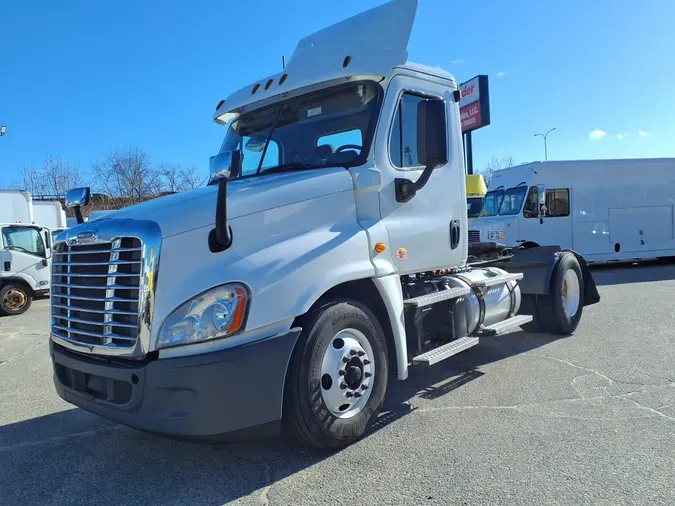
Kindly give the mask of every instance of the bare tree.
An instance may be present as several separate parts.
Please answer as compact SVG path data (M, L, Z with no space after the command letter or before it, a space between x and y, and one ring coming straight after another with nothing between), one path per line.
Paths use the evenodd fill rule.
M194 167L184 167L180 165L166 164L159 165L158 171L163 181L163 185L164 191L172 193L194 189L201 186L206 183L206 178Z
M514 156L505 156L500 158L496 157L492 157L486 164L484 168L480 173L483 177L488 186L495 171L514 166L516 163Z
M159 195L163 189L163 182L159 173L151 165L148 153L139 148L128 148L114 151L92 165L92 170L96 180L97 190L114 199L122 199L127 200L129 204L137 203Z
M68 190L74 187L83 186L87 184L86 178L84 173L78 165L69 164L58 156L47 155L43 163L42 167L36 168L32 166L23 168L19 171L21 180L12 182L12 187L19 189L26 189L32 194L34 198L47 197L63 197Z

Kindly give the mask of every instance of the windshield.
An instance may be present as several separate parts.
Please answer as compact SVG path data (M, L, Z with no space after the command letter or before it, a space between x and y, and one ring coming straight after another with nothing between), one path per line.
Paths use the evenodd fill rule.
M3 242L5 247L10 250L26 253L42 257L46 256L44 243L38 230L30 227L4 227L2 231Z
M517 187L506 189L501 205L498 211L500 215L514 215L520 212L527 190L527 186L523 185Z
M367 157L370 143L377 118L381 88L374 82L358 82L308 93L243 114L230 124L220 152L239 149L242 154L242 169L239 177L246 177L275 169L294 168L316 168L334 166L352 166L362 164Z
M504 194L504 190L498 189L500 190L489 191L485 196L482 209L479 216L495 216L497 213L501 204Z
M468 217L471 218L478 217L480 214L483 207L483 197L472 197L467 199L467 205Z

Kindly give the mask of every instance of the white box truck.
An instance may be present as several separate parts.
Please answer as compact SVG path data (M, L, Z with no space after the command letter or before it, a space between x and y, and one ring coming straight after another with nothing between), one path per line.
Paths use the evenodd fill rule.
M34 200L32 201L34 223L49 229L53 238L68 227L67 222L66 214L61 204L58 200Z
M49 292L50 278L51 237L49 229L34 224L32 200L30 193L22 190L0 190L0 316L17 315L29 310L34 297L45 295Z
M66 231L55 246L50 345L56 391L63 399L84 409L132 427L172 437L211 441L287 431L315 447L344 447L363 436L376 418L391 380L406 380L410 367L427 367L477 345L480 339L533 323L553 333L574 333L585 306L599 302L597 289L581 255L551 246L509 252L496 243L469 248L458 84L447 71L407 62L407 46L417 7L417 0L396 0L303 38L283 71L250 84L219 103L213 119L226 130L220 152L211 159L211 182L207 187L151 200ZM88 189L72 189L67 199L77 215L88 200Z
M520 165L494 172L480 217L470 223L469 242L499 241L508 247L552 244L579 252L590 262L643 259L675 256L675 158L651 159L581 160L537 162Z

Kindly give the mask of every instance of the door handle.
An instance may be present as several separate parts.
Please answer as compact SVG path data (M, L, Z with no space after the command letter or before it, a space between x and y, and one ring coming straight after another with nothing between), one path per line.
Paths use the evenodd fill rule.
M452 250L456 249L459 245L461 237L460 223L459 219L453 219L450 225L450 245Z

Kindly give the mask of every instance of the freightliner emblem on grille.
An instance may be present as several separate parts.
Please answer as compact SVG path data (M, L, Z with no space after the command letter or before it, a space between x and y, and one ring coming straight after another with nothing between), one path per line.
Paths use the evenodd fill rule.
M87 232L82 232L78 234L76 238L68 239L68 245L73 246L73 245L89 243L93 242L97 240L96 234L92 231L85 231Z

